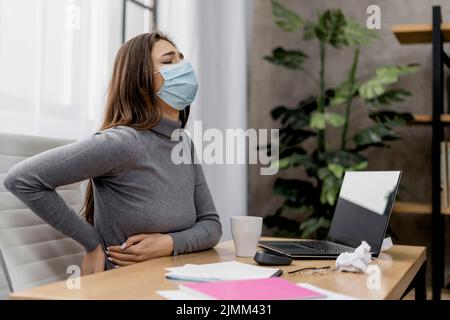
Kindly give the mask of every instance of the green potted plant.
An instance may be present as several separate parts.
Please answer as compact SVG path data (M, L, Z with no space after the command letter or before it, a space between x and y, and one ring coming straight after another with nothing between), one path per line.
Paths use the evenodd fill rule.
M273 189L274 193L284 197L284 203L272 214L264 218L264 222L267 227L272 228L277 236L292 236L324 238L327 234L345 170L364 170L368 165L368 160L363 153L369 148L389 147L389 142L400 138L395 128L405 124L413 118L410 113L401 113L388 108L390 103L403 101L407 97L412 95L409 91L396 87L400 76L415 73L418 67L413 64L402 66L382 66L377 68L370 79L358 79L358 65L360 53L360 47L368 45L377 38L377 33L346 17L340 9L327 10L318 13L316 21L305 20L296 13L283 6L280 2L272 0L272 9L276 24L285 32L303 32L303 41L315 41L319 47L320 56L318 88L316 93L300 101L296 107L277 106L271 112L272 118L280 123L280 156L277 164L280 170L288 170L295 167L302 167L307 178L285 179L277 177ZM340 85L334 88L327 88L325 64L329 47L350 51L352 56L348 71ZM285 68L302 72L309 55L299 49L286 49L278 46L265 59L275 65ZM349 137L350 116L354 109L355 99L361 99L373 124ZM331 126L340 131L339 138L339 146L332 149L327 131ZM291 219L282 214L287 211L303 215L303 219ZM313 148L305 148L305 142L311 143L312 138L315 142ZM335 133L332 138L336 140Z

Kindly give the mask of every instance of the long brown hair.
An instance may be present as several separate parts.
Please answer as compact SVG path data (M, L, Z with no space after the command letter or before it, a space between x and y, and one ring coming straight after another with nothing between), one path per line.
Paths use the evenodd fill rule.
M103 130L117 126L128 126L138 130L147 130L158 124L161 118L161 111L158 107L156 93L153 88L153 78L152 76L154 71L151 54L154 44L161 40L167 41L176 46L167 36L158 31L153 33L145 33L137 36L129 40L121 46L115 58L112 76L109 84L104 119L102 124L99 130ZM94 200L92 179L89 179L86 191L85 201L82 210L84 209L83 215L88 223L94 226ZM179 113L183 128L186 125L190 107Z

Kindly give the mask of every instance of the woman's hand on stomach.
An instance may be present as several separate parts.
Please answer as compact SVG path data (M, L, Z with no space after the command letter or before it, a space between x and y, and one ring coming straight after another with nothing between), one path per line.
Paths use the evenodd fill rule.
M106 256L101 245L99 245L95 250L89 253L87 253L82 262L82 275L86 275L99 272L104 271L105 263Z
M107 248L108 260L119 266L124 266L140 262L159 257L172 255L173 249L173 241L171 236L167 234L155 233L143 234L134 235L128 238L125 243L120 246L110 246Z

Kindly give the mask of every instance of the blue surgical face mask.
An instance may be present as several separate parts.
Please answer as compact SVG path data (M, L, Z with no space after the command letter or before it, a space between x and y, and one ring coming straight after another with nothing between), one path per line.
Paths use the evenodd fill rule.
M198 88L198 84L196 76L192 66L189 62L183 60L179 63L162 67L156 72L154 74L160 73L164 80L164 83L160 90L157 92L157 96L173 108L181 111L193 102Z

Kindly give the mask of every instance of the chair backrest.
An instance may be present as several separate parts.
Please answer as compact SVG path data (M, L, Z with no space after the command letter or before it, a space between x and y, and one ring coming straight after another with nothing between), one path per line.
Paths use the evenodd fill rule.
M0 269L0 295L22 289L36 286L68 278L67 269L69 265L80 265L85 252L83 247L73 240L67 237L47 224L30 210L19 200L5 189L3 182L7 172L13 165L27 158L50 149L72 142L67 140L8 134L0 133L0 263L3 273ZM76 212L80 211L82 204L81 182L58 188L57 191Z

